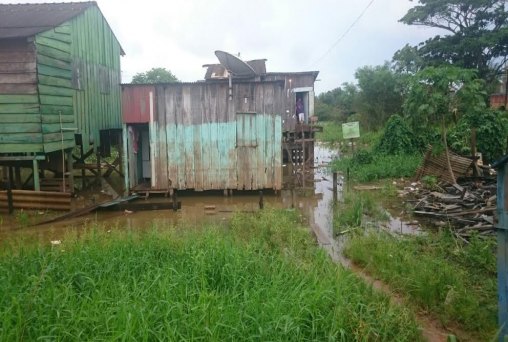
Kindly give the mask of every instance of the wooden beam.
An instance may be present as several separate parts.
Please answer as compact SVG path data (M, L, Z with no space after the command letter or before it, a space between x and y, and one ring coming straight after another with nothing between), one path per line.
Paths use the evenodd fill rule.
M33 170L34 186L34 190L36 191L40 191L40 183L39 174L38 161L39 160L35 159L33 161Z

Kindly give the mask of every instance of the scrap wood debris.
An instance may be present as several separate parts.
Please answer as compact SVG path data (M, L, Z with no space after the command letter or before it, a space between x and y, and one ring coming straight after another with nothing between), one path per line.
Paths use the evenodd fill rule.
M460 184L452 184L443 181L431 187L431 189L423 187L421 183L413 183L411 187L407 187L401 192L401 196L408 197L407 202L411 203L414 215L425 217L432 223L437 226L443 226L448 225L452 227L456 236L466 240L474 234L482 236L491 235L495 234L496 193L497 187L495 178L489 178L483 177L479 178L458 180Z
M450 160L453 176L451 177L444 154L437 156L430 154L433 148L429 147L422 166L417 173L417 179L424 181L424 176L432 176L440 183L423 186L421 182L413 183L402 192L402 196L409 195L413 198L408 200L412 205L414 215L424 217L437 226L443 226L448 225L453 228L455 235L460 238L466 240L474 234L481 236L493 235L495 233L496 195L497 187L496 178L491 175L495 172L487 166L477 165L472 158L465 158L449 152ZM457 183L452 181L456 176L458 179Z

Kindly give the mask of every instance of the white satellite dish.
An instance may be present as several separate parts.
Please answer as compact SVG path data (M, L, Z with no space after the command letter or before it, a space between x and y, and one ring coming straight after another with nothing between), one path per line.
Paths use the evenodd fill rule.
M229 53L223 51L217 50L215 54L219 60L221 65L231 74L236 77L244 78L248 78L257 76L257 75L253 68L245 62L239 58Z

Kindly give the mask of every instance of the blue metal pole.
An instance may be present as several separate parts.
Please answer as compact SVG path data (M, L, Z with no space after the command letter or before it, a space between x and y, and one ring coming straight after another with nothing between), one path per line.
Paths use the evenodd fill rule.
M506 198L505 193L506 186L505 182L507 177L508 166L505 162L498 170L497 183L497 215L498 213L497 240L498 244L497 249L497 263L498 285L498 317L500 330L499 337L499 341L501 342L505 341L505 337L508 333L508 285L507 281L508 267L508 227L507 212L508 203L505 203Z

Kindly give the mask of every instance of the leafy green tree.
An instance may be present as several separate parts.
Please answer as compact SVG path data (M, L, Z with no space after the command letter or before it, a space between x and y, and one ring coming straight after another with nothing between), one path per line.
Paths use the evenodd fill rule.
M364 124L371 129L376 129L382 127L386 121L392 114L401 113L403 101L403 96L406 86L406 77L393 71L388 63L383 64L385 65L371 67L367 66L357 69L355 73L355 77L358 81L358 87L360 91L358 95L358 103L357 108L365 120Z
M321 121L334 121L345 122L349 116L355 113L355 106L358 93L357 87L351 83L344 83L342 86L321 94L317 98L315 106L315 112Z
M170 83L179 82L178 78L169 70L160 67L158 68L153 68L146 72L137 73L133 78L132 81L133 84L147 84L166 83Z
M504 153L507 134L507 119L503 117L502 112L489 109L478 112L474 115L470 113L460 118L456 126L451 129L449 133L449 142L451 149L459 153L467 155L472 155L471 142L472 128L476 128L477 144L477 150L482 152L484 162L492 162L501 157Z
M414 63L418 64L423 61L424 66L436 66L444 64L450 64L461 68L477 69L480 77L489 82L494 81L506 64L508 53L508 13L505 0L418 0L418 5L410 9L400 21L409 25L416 25L442 29L448 34L438 35L422 43L418 47L414 47L421 58L421 62L415 59ZM402 49L397 54L402 55Z
M474 116L486 109L484 82L477 77L477 71L450 66L438 67L428 67L418 72L412 79L407 97L404 103L404 110L412 125L413 132L431 125L440 125L443 145L445 149L450 177L455 180L449 160L447 137L447 129L450 123L456 123L462 115Z
M418 52L418 48L410 45L406 44L403 48L397 51L394 55L392 61L392 68L396 73L403 74L407 74L412 75L419 71L424 65L423 59Z

